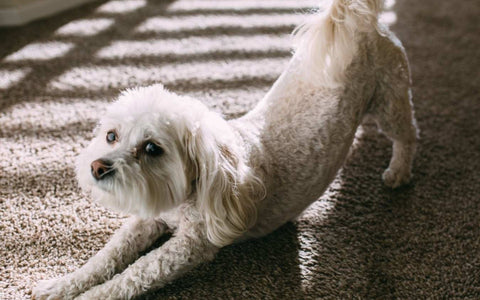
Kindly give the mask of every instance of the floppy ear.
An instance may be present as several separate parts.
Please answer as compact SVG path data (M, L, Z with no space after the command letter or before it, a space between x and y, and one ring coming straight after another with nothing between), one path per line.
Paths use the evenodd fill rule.
M256 220L255 193L264 187L261 183L251 172L250 168L243 163L241 158L237 155L229 145L219 143L210 131L200 127L187 138L186 144L189 158L195 170L197 202L198 207L205 219L208 239L215 245L221 247L229 244L248 230Z

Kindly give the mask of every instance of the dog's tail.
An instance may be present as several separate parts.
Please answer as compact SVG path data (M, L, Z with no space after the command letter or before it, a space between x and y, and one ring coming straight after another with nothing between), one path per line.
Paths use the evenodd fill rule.
M308 77L313 79L318 83L331 86L337 85L342 82L345 69L351 62L358 48L357 41L357 37L359 33L378 30L378 15L382 9L383 5L383 0L324 0L320 6L318 12L313 15L302 24L295 29L293 33L294 37L295 51L301 62L305 67L304 71L312 73Z

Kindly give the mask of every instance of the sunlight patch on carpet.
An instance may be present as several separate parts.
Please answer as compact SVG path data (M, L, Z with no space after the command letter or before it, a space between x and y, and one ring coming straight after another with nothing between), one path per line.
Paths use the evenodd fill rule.
M313 280L321 268L319 265L322 259L321 255L317 249L321 249L322 245L319 242L319 237L303 231L300 229L297 235L298 242L301 246L298 250L298 256L301 288L304 292L308 292L315 280ZM327 221L328 217L335 205L334 196L337 189L341 186L342 181L339 175L337 177L320 199L313 203L299 218L299 222L306 222L312 226L322 226Z
M0 70L0 89L6 89L17 83L23 79L31 70L32 69L26 68L20 68L22 69L10 70Z
M97 8L96 12L107 13L113 13L118 14L129 13L146 6L147 2L146 0L127 0L123 1L111 1L104 4Z
M64 55L74 47L74 44L70 43L58 42L47 42L43 43L34 43L27 45L19 50L6 57L3 61L11 62L11 61L34 60L47 60L64 56Z
M393 11L396 1L397 0L385 0L384 5L384 10L379 16L379 22L385 24L389 26L394 25L397 21L397 14Z
M288 62L288 58L269 58L267 59L219 61L213 61L190 63L167 64L162 66L145 66L147 67L125 65L98 67L79 67L71 69L53 80L49 83L49 88L63 90L77 89L96 90L100 90L115 89L138 86L147 85L160 82L168 85L172 85L181 82L185 84L196 84L200 83L208 85L208 83L217 80L226 81L251 79L276 79Z
M0 114L0 137L3 136L13 130L22 130L27 132L38 129L59 128L67 124L74 122L86 122L94 120L100 117L100 113L105 107L108 101L91 100L82 98L76 99L57 99L54 101L50 101L38 103L32 102L26 102L14 105Z
M384 3L384 8L387 9L392 9L396 2L396 0L385 0Z
M386 12L381 13L379 17L379 22L387 25L391 25L395 24L397 20L397 16L395 12L391 11L384 11Z
M91 36L99 33L107 29L114 23L114 19L102 18L92 19L79 20L73 21L59 28L55 33L56 35L65 36L71 36L69 35L78 36Z
M223 0L209 0L205 1L180 1L174 2L166 9L169 11L185 11L208 10L239 10L237 11L253 9L273 9L277 8L286 9L304 9L317 6L318 1L305 1L287 0L279 2L277 1L265 1L243 0L221 1Z
M139 26L135 31L142 32L174 32L186 30L221 29L225 30L232 27L237 28L271 27L269 28L277 27L294 26L300 24L305 18L305 16L298 14L261 14L239 15L231 14L229 15L218 15L206 17L201 15L169 17L153 17L148 19Z
M270 51L285 51L287 56L291 47L291 43L288 35L257 35L253 36L217 36L213 39L204 37L194 37L182 39L156 39L141 41L116 41L104 48L100 49L96 55L101 58L117 59L124 57L159 56L164 55L213 54L218 52L227 53L232 51L253 52L263 52L267 53Z

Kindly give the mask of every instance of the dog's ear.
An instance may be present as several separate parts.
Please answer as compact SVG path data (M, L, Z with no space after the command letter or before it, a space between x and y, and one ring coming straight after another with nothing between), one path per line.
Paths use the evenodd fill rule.
M263 187L260 182L252 175L250 170L234 152L230 145L221 144L215 137L212 131L201 127L187 136L186 147L189 158L195 174L196 184L197 206L205 219L208 239L215 245L221 247L229 244L248 230L256 220L256 209L254 195L259 186Z

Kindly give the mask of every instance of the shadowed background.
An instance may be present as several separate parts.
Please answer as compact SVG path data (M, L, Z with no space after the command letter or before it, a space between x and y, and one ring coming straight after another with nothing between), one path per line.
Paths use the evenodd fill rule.
M123 88L162 82L171 90L196 97L228 118L241 116L259 101L285 66L290 54L289 33L316 1L245 0L165 1L125 0L94 3L23 27L0 30L0 299L27 299L38 280L56 277L75 270L102 247L125 218L98 206L80 192L76 184L73 164L75 157L92 136L92 130L105 105ZM411 61L414 100L421 138L413 170L415 180L408 186L394 191L383 187L380 177L391 156L391 143L370 123L359 128L352 156L329 189L297 222L288 224L267 237L224 248L214 262L201 267L162 289L148 294L140 299L279 299L356 298L370 299L459 298L480 299L480 122L479 25L480 6L477 0L465 0L460 3L447 0L390 0L382 20L390 25L403 42Z

